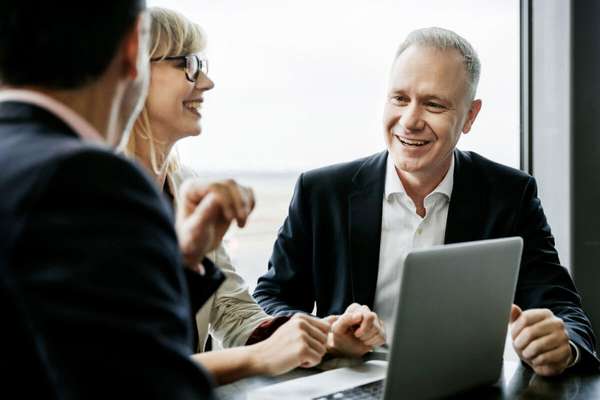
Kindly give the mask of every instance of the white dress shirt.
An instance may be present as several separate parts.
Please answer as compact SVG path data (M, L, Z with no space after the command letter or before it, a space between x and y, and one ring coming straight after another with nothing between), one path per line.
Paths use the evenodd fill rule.
M449 204L453 186L454 158L446 175L437 187L424 199L425 217L421 218L417 213L415 205L406 192L397 174L392 158L387 156L386 176L382 212L382 224L378 275L374 306L374 310L382 320L385 327L388 344L393 336L393 313L398 297L405 257L410 250L429 247L443 244L444 241Z

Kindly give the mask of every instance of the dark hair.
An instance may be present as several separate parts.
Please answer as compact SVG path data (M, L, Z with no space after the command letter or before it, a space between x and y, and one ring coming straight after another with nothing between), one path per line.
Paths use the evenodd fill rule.
M127 32L131 31L138 16L146 7L145 0L110 0L93 2L56 0L52 1L31 2L20 0L0 0L0 83L17 86L32 85L55 89L71 89L83 86L99 77L107 68Z

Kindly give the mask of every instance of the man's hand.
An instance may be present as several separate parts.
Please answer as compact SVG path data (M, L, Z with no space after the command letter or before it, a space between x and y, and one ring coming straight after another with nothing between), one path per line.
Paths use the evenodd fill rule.
M325 319L331 324L331 330L328 336L327 345L328 352L334 355L341 356L359 357L370 351L375 347L385 343L385 334L383 324L379 317L366 306L352 303L341 316L330 316Z
M511 309L510 328L514 349L522 360L532 367L536 374L544 376L553 376L562 373L573 360L574 356L570 345L568 335L563 320L557 317L548 309L532 309L524 311L514 304Z
M297 367L309 368L319 364L326 351L327 334L330 328L328 323L319 319L303 314L295 314L291 319L280 327L266 340L251 346L253 355L253 370L261 374L272 375L279 375Z
M248 217L255 205L254 196L252 190L239 185L233 180L212 183L207 185L194 180L188 180L183 184L178 197L178 206L176 218L176 229L180 247L186 266L202 273L201 260L206 254L218 246L230 225L231 221L236 220L239 227L243 227L246 223Z

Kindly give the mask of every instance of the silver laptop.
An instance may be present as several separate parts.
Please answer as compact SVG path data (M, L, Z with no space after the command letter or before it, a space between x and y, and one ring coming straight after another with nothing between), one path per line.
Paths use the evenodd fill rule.
M370 361L360 366L337 369L264 387L248 393L248 399L349 399L353 398L394 399L429 399L448 395L477 386L494 383L499 379L511 305L514 297L522 250L522 238L513 237L440 246L410 252L406 257L394 325L394 333L387 363L380 361Z

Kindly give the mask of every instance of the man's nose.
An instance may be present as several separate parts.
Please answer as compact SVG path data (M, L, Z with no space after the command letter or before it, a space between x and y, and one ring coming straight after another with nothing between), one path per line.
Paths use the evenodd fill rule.
M424 129L425 122L422 118L422 111L417 104L411 104L402 110L402 114L399 122L406 130L413 131L418 131Z

